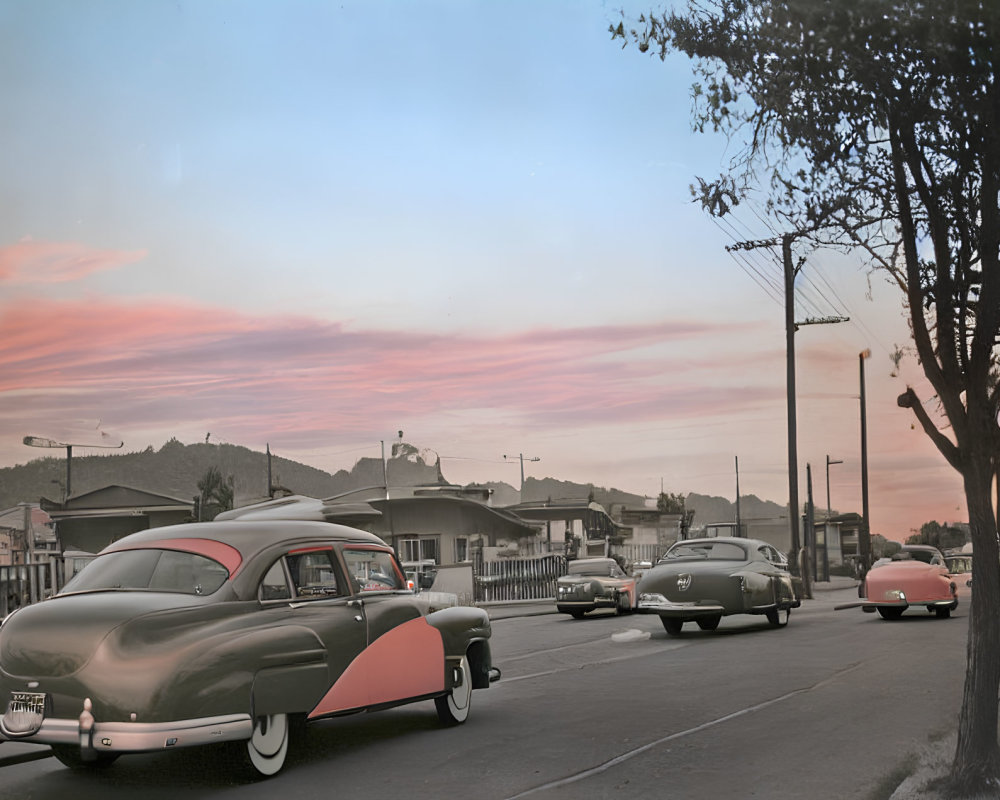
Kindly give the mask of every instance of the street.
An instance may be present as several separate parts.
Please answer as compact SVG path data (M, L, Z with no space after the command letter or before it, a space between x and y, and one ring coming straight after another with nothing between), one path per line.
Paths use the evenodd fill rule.
M497 619L493 624L493 655L504 676L489 689L475 692L469 722L454 728L441 728L430 701L374 714L327 720L311 727L276 778L235 784L214 748L122 757L110 769L94 774L73 774L49 756L19 763L14 756L44 755L45 749L21 744L0 744L0 798L144 798L313 798L346 797L427 799L472 796L479 800L615 798L857 798L888 797L898 772L920 745L954 727L959 711L965 667L970 589L962 586L961 604L950 619L940 620L925 611L910 610L896 623L856 609L834 611L834 605L857 598L853 587L821 592L793 612L788 627L773 630L762 617L726 617L715 633L688 624L680 637L668 637L656 616L595 613L581 621L554 614Z

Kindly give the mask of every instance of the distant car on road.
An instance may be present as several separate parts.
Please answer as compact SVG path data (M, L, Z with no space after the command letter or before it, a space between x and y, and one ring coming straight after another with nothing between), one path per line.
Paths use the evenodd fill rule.
M883 619L897 621L910 606L924 607L929 612L935 613L938 618L947 618L958 605L957 588L948 568L945 557L936 547L923 545L904 545L901 550L890 558L878 559L868 572L858 591L862 599L857 602L835 606L838 610L859 607L867 613L878 612Z
M489 619L481 608L458 607L432 612L406 585L403 571L391 548L373 534L333 523L278 520L212 522L161 527L126 536L103 550L53 598L17 610L0 625L0 740L48 744L58 760L75 769L107 766L122 754L225 742L250 774L273 775L284 765L290 730L302 722L433 699L440 719L448 725L466 721L473 689L484 689L500 675L491 664Z
M557 578L557 612L571 614L576 619L581 619L589 612L599 608L613 608L617 614L629 613L635 609L637 594L635 577L628 576L613 558L585 558L569 561L566 575Z
M791 610L800 606L787 565L787 558L770 544L759 540L736 537L713 537L677 541L639 582L639 613L657 614L668 634L677 636L686 622L696 622L702 630L715 630L724 616L736 614L760 614L776 627L786 624Z

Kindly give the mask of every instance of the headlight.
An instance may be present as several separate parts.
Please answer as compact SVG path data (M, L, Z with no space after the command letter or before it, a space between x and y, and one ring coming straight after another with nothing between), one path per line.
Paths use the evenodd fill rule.
M662 594L656 593L643 593L639 595L639 603L666 603L667 599Z
M885 600L905 602L906 598L904 591L897 589L892 590L888 590L883 594Z

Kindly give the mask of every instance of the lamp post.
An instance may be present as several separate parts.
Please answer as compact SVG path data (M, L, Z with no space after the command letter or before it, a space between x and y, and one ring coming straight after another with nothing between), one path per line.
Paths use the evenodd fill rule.
M519 491L523 492L524 478L524 466L525 458L521 452L518 456L520 463L520 476L521 482ZM536 462L540 461L540 457L532 457L527 459L530 462ZM505 454L503 457L505 461L509 458ZM512 455L510 460L513 460Z
M831 460L828 454L826 456L826 482L827 504L827 515L828 519L832 515L830 491L830 473L829 469L831 465L842 464L843 460Z
M117 441L116 444L85 442L78 442L74 443L57 441L43 437L27 436L23 437L23 444L34 447L53 448L65 448L67 461L66 472L65 497L67 501L71 495L72 455L73 446L117 449L122 447L124 443L121 439L117 440L101 430L100 434L102 441Z

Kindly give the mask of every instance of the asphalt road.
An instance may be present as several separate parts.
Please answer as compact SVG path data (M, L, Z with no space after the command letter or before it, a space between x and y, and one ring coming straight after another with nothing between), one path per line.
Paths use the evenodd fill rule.
M772 630L761 617L729 617L711 634L689 624L680 637L667 637L656 616L595 614L579 622L555 613L494 621L493 657L503 671L502 681L474 694L469 722L456 728L440 728L431 702L313 725L277 777L254 783L234 783L217 748L123 757L100 774L74 774L38 747L0 744L0 800L221 798L306 800L335 797L427 800L468 796L481 800L589 800L593 798L736 798L864 800L887 797L919 746L954 728L961 699L968 617L968 596L949 621L912 610L896 623L857 610L833 611L834 604L857 598L853 588L820 593L793 613L788 627Z

